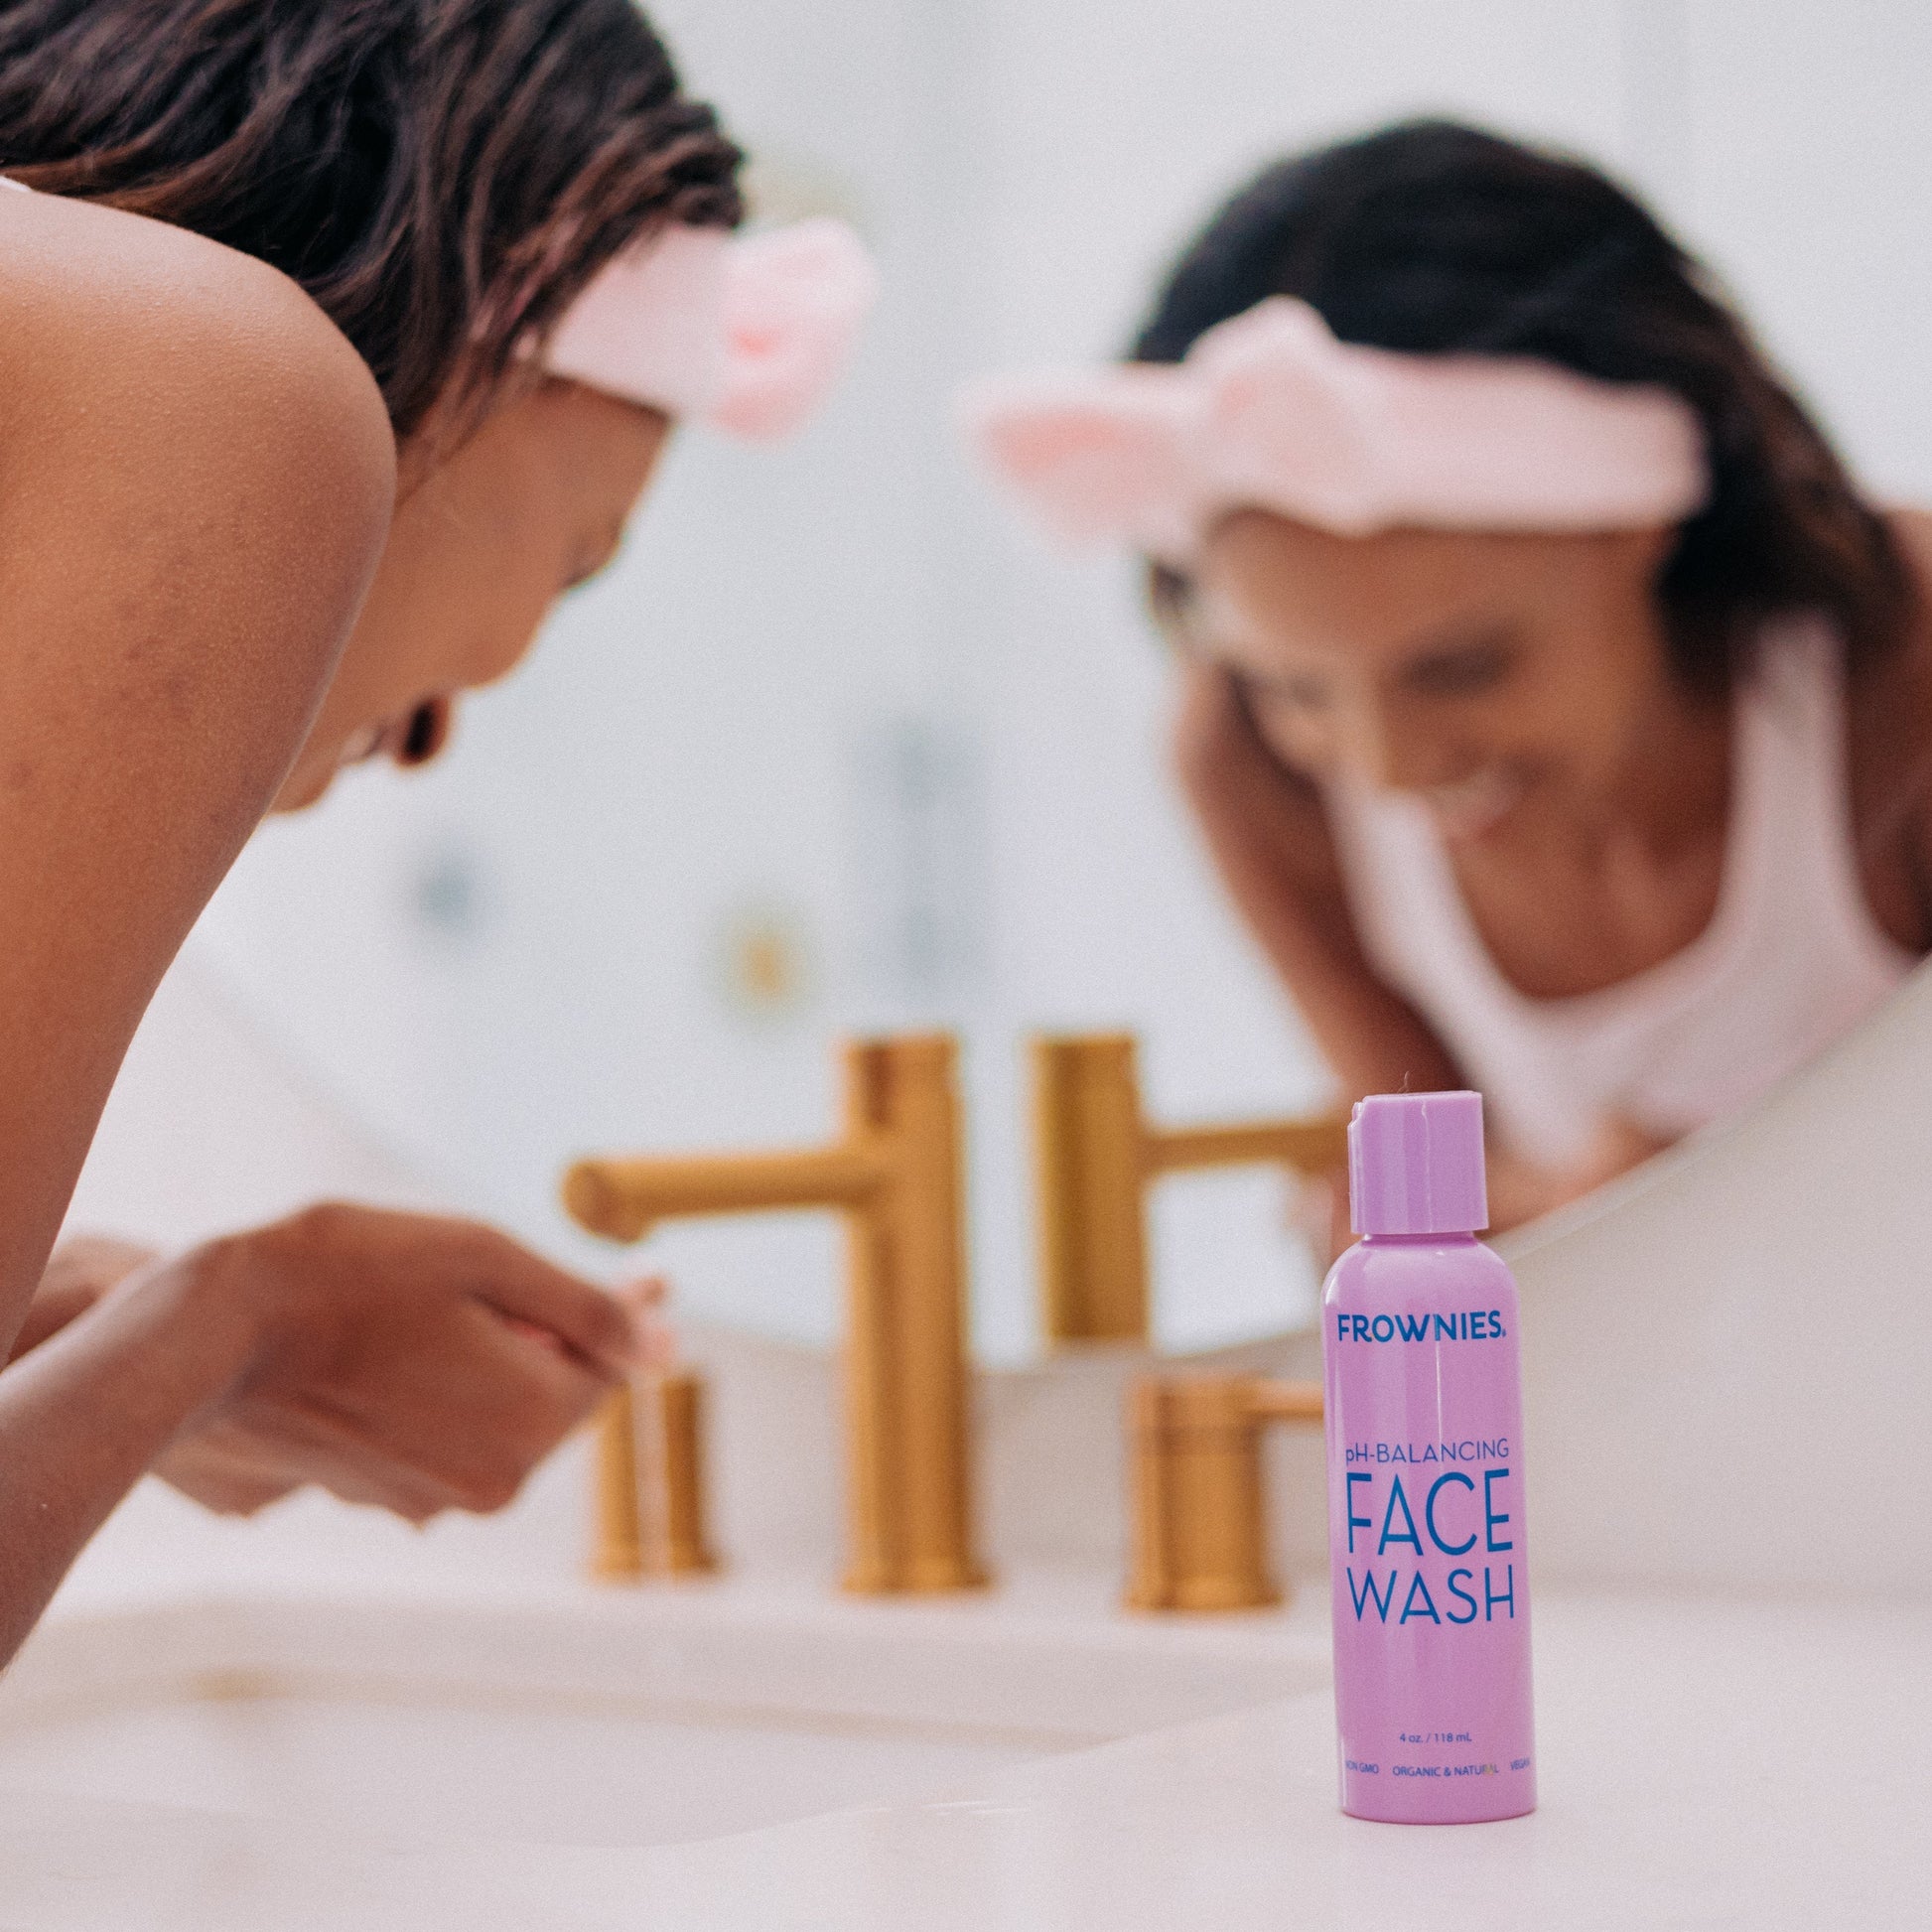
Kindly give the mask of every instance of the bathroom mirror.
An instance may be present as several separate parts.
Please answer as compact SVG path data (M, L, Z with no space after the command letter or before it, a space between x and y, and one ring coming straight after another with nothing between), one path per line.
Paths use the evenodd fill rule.
M987 500L951 446L947 398L968 372L1117 348L1154 274L1201 207L1268 154L1406 113L1441 109L1575 146L1630 177L1724 273L1874 491L1932 502L1932 147L1922 132L1932 14L1898 5L1846 18L1793 0L1036 0L1026 6L871 0L671 0L656 7L696 82L736 102L763 211L846 211L879 251L887 293L849 383L804 438L775 454L681 438L615 570L571 600L526 670L464 708L453 755L422 777L351 773L324 810L261 835L193 941L197 961L343 1105L462 1202L606 1270L621 1260L573 1234L554 1205L558 1170L581 1151L779 1144L822 1137L835 1107L832 1043L842 1032L946 1025L965 1038L972 1123L976 1343L989 1358L1017 1359L1037 1345L1020 1039L1034 1028L1137 1032L1151 1107L1173 1119L1298 1111L1320 1099L1319 1062L1224 907L1171 787L1163 737L1170 678L1127 567L1048 559ZM1187 1347L1305 1320L1314 1284L1273 1176L1243 1173L1170 1184L1154 1211L1159 1335ZM835 1331L835 1230L809 1218L677 1231L650 1245L694 1311L788 1337Z

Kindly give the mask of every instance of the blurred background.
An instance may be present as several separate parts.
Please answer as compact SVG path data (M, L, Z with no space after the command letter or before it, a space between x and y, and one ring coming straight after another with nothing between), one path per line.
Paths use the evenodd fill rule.
M557 1171L576 1152L816 1140L835 1106L830 1045L841 1032L944 1024L965 1037L970 1085L977 1345L988 1360L1022 1360L1036 1347L1019 1042L1035 1027L1138 1031L1151 1104L1170 1119L1315 1103L1324 1077L1297 1023L1221 905L1166 774L1167 670L1125 564L1067 565L1029 542L966 473L948 432L949 395L973 371L1117 352L1169 256L1221 195L1269 156L1415 112L1448 112L1576 148L1629 179L1719 271L1878 494L1932 501L1932 144L1923 135L1932 10L1899 0L670 0L653 8L696 88L729 101L761 214L848 213L880 253L887 294L849 381L811 432L774 456L692 435L677 444L616 569L568 603L527 671L465 709L454 754L424 777L352 773L319 813L265 830L208 912L128 1064L74 1218L169 1239L288 1206L317 1185L450 1200L607 1274L621 1259L573 1234L553 1204ZM1169 1183L1155 1211L1160 1339L1189 1347L1297 1324L1313 1294L1277 1179L1245 1174ZM830 1337L838 1283L834 1230L804 1219L674 1231L652 1246L693 1312L785 1337Z

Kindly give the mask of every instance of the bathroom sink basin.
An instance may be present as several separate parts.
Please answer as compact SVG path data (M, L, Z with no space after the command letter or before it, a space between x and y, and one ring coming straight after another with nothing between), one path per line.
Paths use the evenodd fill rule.
M415 1840L470 1836L555 1845L647 1846L718 1836L844 1808L940 1796L1000 1767L1292 1695L1326 1681L1325 1629L1301 1615L1237 1618L1202 1626L1124 1619L1101 1601L859 1603L727 1585L631 1593L573 1591L521 1598L224 1598L99 1610L50 1619L0 1687L0 1787L323 1823Z

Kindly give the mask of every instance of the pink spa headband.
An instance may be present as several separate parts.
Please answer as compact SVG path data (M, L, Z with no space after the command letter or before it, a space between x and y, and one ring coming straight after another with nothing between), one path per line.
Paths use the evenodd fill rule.
M1180 364L1117 364L1077 371L988 379L963 398L965 433L989 469L1055 536L1071 544L1127 543L1169 563L1185 565L1217 518L1239 507L1260 507L1339 534L1360 536L1395 527L1566 532L1652 527L1682 521L1706 502L1709 484L1701 426L1691 406L1669 389L1592 380L1534 357L1405 352L1338 343L1316 311L1298 299L1274 297L1202 334Z
M857 234L843 221L822 217L740 237L720 228L678 224L658 232L606 265L567 311L542 351L546 369L608 393L752 440L781 439L801 424L828 392L878 292L877 271Z
M801 425L829 391L878 293L877 271L854 229L836 218L818 217L744 237L719 228L676 223L607 263L571 306L545 345L543 364L550 371L618 396L753 440L779 440ZM0 187L25 190L27 185L0 174Z

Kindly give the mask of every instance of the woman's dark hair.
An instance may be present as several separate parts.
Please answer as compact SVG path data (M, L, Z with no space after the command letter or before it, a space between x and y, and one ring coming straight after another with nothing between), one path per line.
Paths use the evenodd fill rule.
M0 167L34 188L131 209L199 232L270 263L304 286L374 371L398 435L409 435L447 394L474 409L608 259L635 237L670 221L731 227L743 213L735 180L740 157L708 107L684 96L667 51L630 0L0 0Z
M1657 586L1679 671L1706 686L1725 681L1766 616L1809 607L1833 618L1855 662L1886 649L1902 635L1917 605L1909 572L1883 520L1860 495L1836 453L1701 268L1639 203L1591 166L1448 121L1412 121L1268 168L1220 210L1175 266L1132 351L1139 361L1176 362L1202 332L1276 294L1303 298L1341 341L1415 352L1470 351L1532 355L1608 382L1660 384L1682 395L1702 422L1713 485L1707 505L1684 524ZM1178 617L1185 581L1157 570L1154 597L1165 618Z

